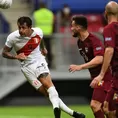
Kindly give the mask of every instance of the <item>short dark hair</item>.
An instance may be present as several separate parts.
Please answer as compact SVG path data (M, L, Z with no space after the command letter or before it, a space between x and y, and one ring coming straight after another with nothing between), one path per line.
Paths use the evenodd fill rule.
M25 16L21 16L23 17L18 18L17 23L20 23L18 24L23 25L25 22L29 28L30 27L32 26L32 21L29 17Z
M87 29L88 25L88 22L86 17L82 15L76 15L72 17L72 21L75 21L75 24L82 26L84 29Z
M46 8L46 3L44 2L40 2L40 8Z

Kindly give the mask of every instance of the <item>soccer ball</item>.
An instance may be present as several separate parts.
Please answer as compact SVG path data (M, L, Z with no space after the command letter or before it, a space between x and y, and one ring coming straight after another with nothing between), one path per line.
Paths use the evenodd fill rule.
M5 9L11 8L10 7L12 4L12 0L0 0L0 8Z

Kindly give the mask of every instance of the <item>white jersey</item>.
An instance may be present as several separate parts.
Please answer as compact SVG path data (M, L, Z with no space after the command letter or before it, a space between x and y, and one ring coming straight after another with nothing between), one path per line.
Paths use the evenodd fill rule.
M29 82L35 89L39 89L42 84L41 83L37 78L42 74L45 73L50 73L49 69L48 68L47 63L44 56L41 54L40 47L40 43L43 37L43 33L41 29L39 28L31 28L34 30L31 36L29 37L24 37L20 36L19 31L17 30L12 33L7 37L7 41L6 41L5 45L11 48L15 48L13 49L15 50L17 54L22 53L24 53L25 54L27 58L23 61L21 63L21 70L23 74L24 74L26 78Z
M43 37L43 33L41 29L39 28L31 28L34 30L31 36L29 37L24 37L20 36L19 31L17 30L13 32L7 37L7 41L6 41L5 45L11 48L14 48L15 52L17 52L23 48L28 42L31 38L36 36L37 34L40 38L41 41ZM22 63L21 61L21 65L25 65L29 64L34 63L37 61L43 62L41 61L45 60L45 58L41 53L40 49L40 45L38 45L30 52L32 53L28 54L26 60L25 59ZM38 43L38 41L36 37L35 39L35 43ZM27 51L27 50L28 49L24 50ZM33 45L32 43L31 46Z

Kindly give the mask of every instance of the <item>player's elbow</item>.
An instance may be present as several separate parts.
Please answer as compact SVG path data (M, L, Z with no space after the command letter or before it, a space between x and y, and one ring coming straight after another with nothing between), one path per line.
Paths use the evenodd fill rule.
M6 52L4 51L2 51L2 57L6 58Z
M100 57L97 57L96 61L96 65L102 64L103 62L103 56L98 56Z
M113 55L114 51L115 50L111 47L105 49L105 54L110 56L111 57Z
M2 57L6 58L5 57L5 52L3 50L2 55Z
M45 56L46 56L48 52L46 48L45 47L42 51L41 49L41 53Z

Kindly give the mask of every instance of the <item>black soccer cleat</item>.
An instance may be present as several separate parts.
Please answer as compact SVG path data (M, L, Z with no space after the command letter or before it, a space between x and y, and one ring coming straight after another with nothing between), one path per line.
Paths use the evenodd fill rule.
M83 113L79 113L75 111L74 111L72 116L75 118L85 118L85 115Z
M58 108L54 108L54 112L55 118L60 118L61 116L61 110Z

